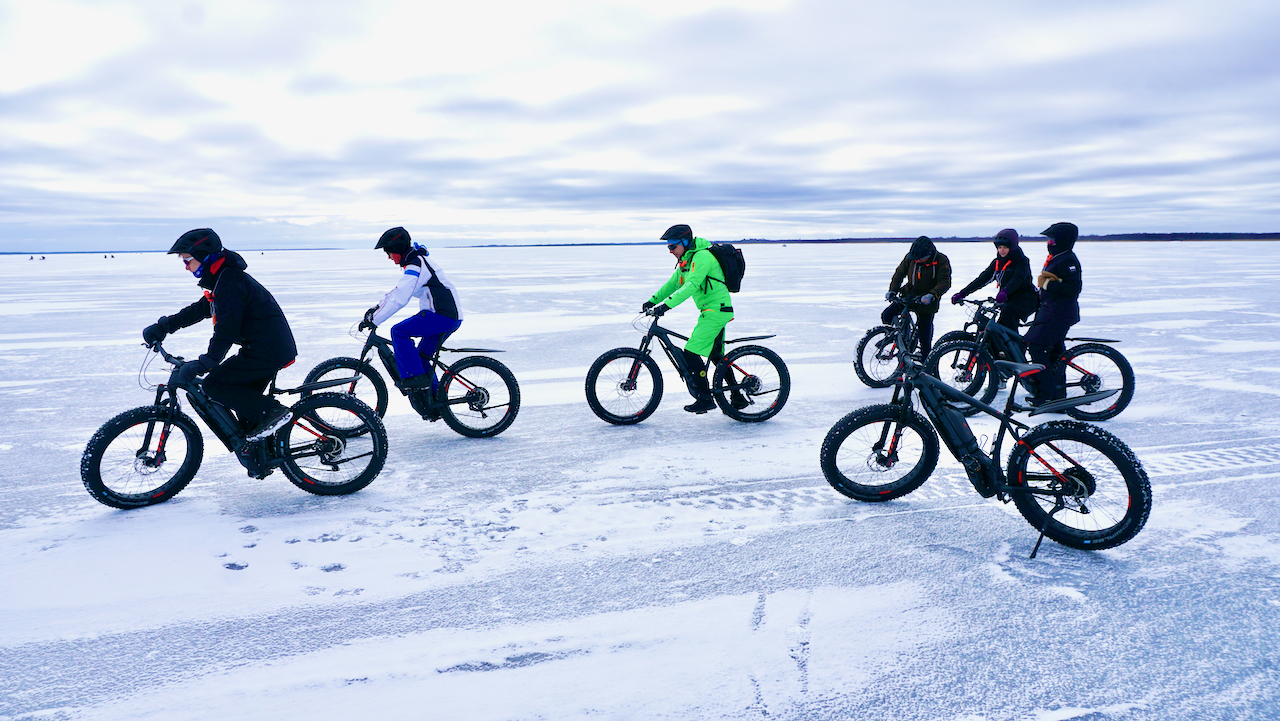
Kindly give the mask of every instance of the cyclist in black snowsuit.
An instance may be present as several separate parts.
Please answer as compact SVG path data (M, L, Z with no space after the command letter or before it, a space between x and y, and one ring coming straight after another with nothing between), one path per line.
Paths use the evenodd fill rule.
M203 386L210 398L234 411L248 432L247 440L263 439L289 422L290 416L286 407L263 393L278 371L294 362L297 352L293 335L283 312L271 294L245 271L247 264L237 253L224 249L217 234L210 229L197 229L182 235L168 253L179 253L205 293L204 297L170 316L163 316L142 332L148 345L162 340L167 334L209 318L213 320L213 334L206 353L182 366L178 378L183 385L208 372ZM225 358L233 344L241 347L235 355Z
M997 323L1017 333L1020 323L1036 311L1039 301L1037 291L1031 276L1029 260L1020 247L1018 232L1013 229L1005 229L998 232L993 239L998 256L969 284L951 298L952 304L958 304L967 296L994 280L997 284L996 302L1003 304Z
M1050 254L1036 280L1040 297L1036 318L1025 336L1031 361L1045 366L1045 370L1039 374L1038 391L1029 401L1035 405L1065 397L1065 370L1057 362L1065 350L1065 339L1069 328L1080 320L1078 297L1082 289L1082 268L1072 249L1078 237L1078 227L1071 223L1060 221L1040 233L1048 237L1047 246Z

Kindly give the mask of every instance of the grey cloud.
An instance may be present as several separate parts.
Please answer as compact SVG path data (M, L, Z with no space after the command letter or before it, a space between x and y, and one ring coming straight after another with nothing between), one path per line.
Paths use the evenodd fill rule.
M31 145L0 139L0 160L9 168L36 166L69 174L143 183L154 188L152 197L30 190L0 170L0 249L36 230L79 223L132 237L197 223L145 220L169 213L174 201L200 192L192 178L212 176L211 193L223 188L270 197L299 196L339 207L356 199L430 199L455 207L511 211L553 209L661 218L670 213L724 212L748 219L724 232L757 237L759 228L818 227L824 236L849 236L851 227L883 227L941 235L985 234L1025 217L1051 221L1068 215L1095 232L1202 230L1268 231L1280 228L1276 186L1280 71L1272 49L1280 35L1280 10L1250 5L1234 25L1228 19L1189 38L1132 42L1058 59L1019 60L1001 48L1031 30L1044 30L1086 8L1109 12L1110 3L1043 10L1025 3L999 2L963 7L975 24L953 28L956 10L939 3L912 18L895 9L856 3L805 3L781 12L716 11L683 19L621 42L604 43L565 28L566 47L601 62L643 64L649 74L539 105L477 93L462 76L427 76L390 85L422 92L421 114L475 126L498 137L581 124L573 136L488 160L471 157L444 138L416 141L352 138L336 152L299 152L271 140L254 124L209 121L220 105L183 84L184 73L210 69L291 72L291 90L307 96L341 96L354 90L346 80L306 70L306 58L323 41L359 30L353 13L310 12L291 4L232 42L202 43L220 10L209 4L203 24L192 26L173 7L164 10L172 34L74 80L0 97L0 120L57 120L68 100L101 108L122 107L184 124L176 140L153 139L132 128L92 130L82 146ZM357 237L377 222L336 218L309 227L227 216L213 219L265 240ZM636 123L627 114L663 99L708 96L742 96L754 105L689 120ZM568 153L626 151L651 160L656 170L565 168ZM899 154L844 169L828 167L831 150L863 144L897 147ZM824 123L846 127L849 137L803 143L783 141L790 132ZM942 60L980 41L971 52L981 71L952 67ZM362 193L341 186L353 181L373 181ZM438 231L483 235L484 229L442 228ZM282 206L280 218L302 211Z

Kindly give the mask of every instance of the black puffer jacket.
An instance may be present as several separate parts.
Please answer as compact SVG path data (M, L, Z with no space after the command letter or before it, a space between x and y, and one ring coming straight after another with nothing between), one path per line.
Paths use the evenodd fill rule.
M998 256L974 280L960 291L965 297L995 280L999 289L1006 291L1007 295L1005 306L1016 316L1024 318L1037 310L1039 300L1037 290L1032 278L1029 260L1021 248L1017 240L1009 240L1010 250L1009 254L1002 258Z
M1046 260L1043 271L1057 276L1060 280L1046 282L1039 292L1039 305L1035 321L1026 335L1026 342L1033 344L1051 344L1059 342L1069 327L1080 321L1078 298L1082 290L1082 268L1073 250L1077 237L1074 226L1059 228L1070 224L1057 224L1044 232L1051 237L1050 255Z
M297 350L291 330L282 310L270 293L245 271L247 264L241 256L231 251L225 251L224 257L209 264L198 284L207 290L204 297L166 319L166 330L171 331L193 325L207 318L213 318L214 330L207 352L198 359L210 370L222 362L233 344L241 347L240 355L260 359L269 364L285 365L296 357Z

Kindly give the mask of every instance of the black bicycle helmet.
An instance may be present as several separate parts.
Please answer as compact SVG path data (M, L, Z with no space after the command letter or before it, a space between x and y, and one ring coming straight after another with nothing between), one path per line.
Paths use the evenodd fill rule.
M198 261L203 264L207 256L221 252L223 248L220 238L211 228L190 230L179 237L167 254L178 254L185 253L190 255Z
M412 243L410 235L403 227L394 227L384 232L375 246L375 249L381 249L386 252L398 254L402 256L406 255L412 247Z
M666 242L671 246L678 245L691 246L693 239L693 234L690 226L683 224L678 224L672 226L666 230L660 239Z

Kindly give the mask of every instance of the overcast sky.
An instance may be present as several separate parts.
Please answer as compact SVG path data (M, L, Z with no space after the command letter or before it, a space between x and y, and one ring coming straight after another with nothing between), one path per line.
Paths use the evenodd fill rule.
M989 235L1008 225L1032 236L1054 221L1073 220L1087 233L1194 231L1280 231L1280 8L1275 0L1037 2L1032 0L825 2L674 0L524 2L260 2L85 2L0 0L0 250L161 248L187 229L212 225L231 247L370 246L384 228L402 224L426 244L654 240L670 223L685 222L712 239Z

